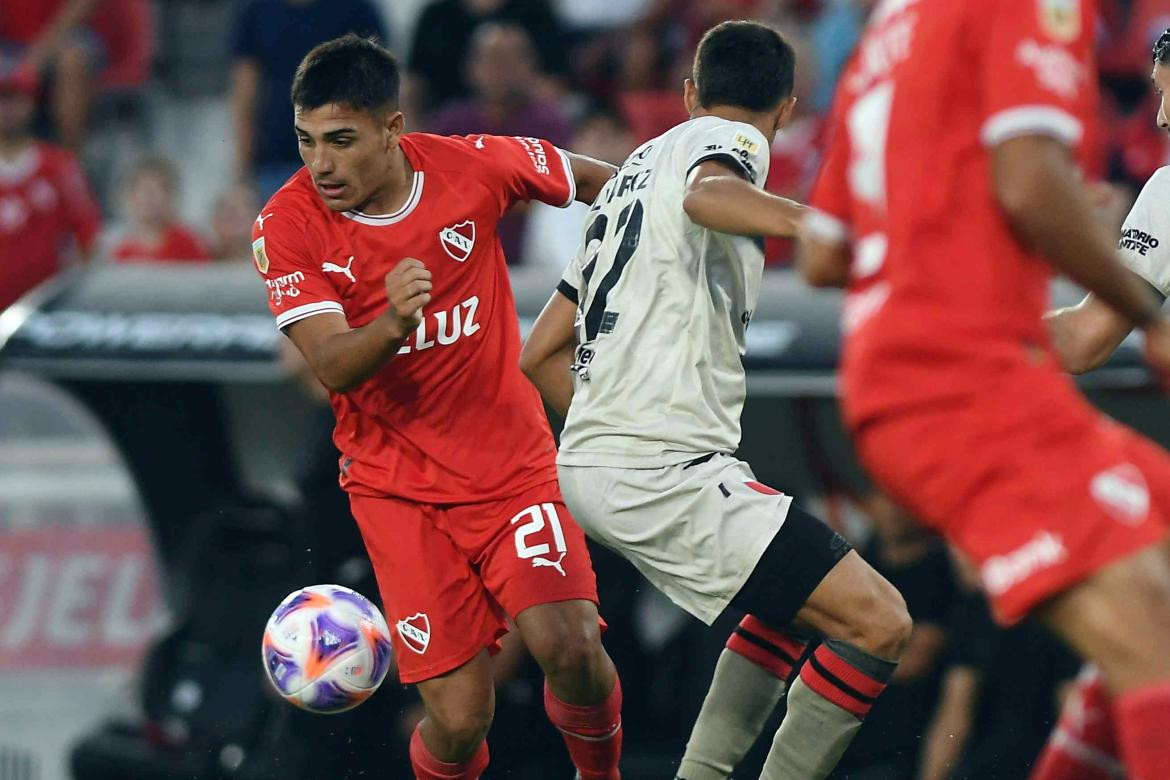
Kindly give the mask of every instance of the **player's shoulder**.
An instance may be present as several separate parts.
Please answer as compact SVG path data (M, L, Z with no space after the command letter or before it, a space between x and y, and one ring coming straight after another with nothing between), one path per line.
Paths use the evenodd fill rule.
M73 168L79 165L76 155L67 148L43 141L36 141L33 146L39 166L43 170L61 171Z
M498 152L503 137L488 134L454 135L440 135L418 132L404 135L402 141L425 170L446 170L472 172L493 160L492 151Z
M308 226L317 224L328 217L327 210L316 192L307 169L303 168L271 196L260 211L254 230L263 232L269 225L287 229L302 230Z
M1162 196L1170 193L1170 165L1158 168L1148 179L1146 183L1143 187L1143 193L1147 191Z

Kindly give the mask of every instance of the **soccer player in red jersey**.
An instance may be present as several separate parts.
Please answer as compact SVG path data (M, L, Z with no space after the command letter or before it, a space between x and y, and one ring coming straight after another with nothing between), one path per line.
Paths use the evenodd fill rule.
M1121 752L1131 779L1170 778L1170 568L1163 548L1170 511L1170 459L1158 447L1093 410L1060 368L1043 321L1052 266L1081 284L1146 334L1146 356L1159 371L1170 367L1170 327L1148 285L1119 265L1109 232L1097 222L1074 161L1095 101L1096 76L1091 51L1096 8L1092 0L883 0L877 8L837 91L828 150L803 227L810 244L800 266L813 284L848 286L844 312L843 411L863 461L890 493L975 561L998 618L1007 623L1035 614L1100 669L1112 695Z
M545 704L583 780L619 779L621 689L613 664L601 646L595 581L583 534L565 508L558 488L554 444L539 396L519 371L519 325L495 225L513 203L534 198L557 206L593 198L612 173L610 166L564 152L536 138L405 134L403 114L397 110L399 75L394 55L369 40L350 35L314 47L299 66L291 93L303 167L264 206L255 222L253 251L278 323L329 391L337 419L334 439L342 454L341 477L376 573L393 633L401 681L417 684L427 710L409 748L414 772L420 780L479 777L488 763L486 735L495 705L489 651L506 631L509 615L546 675Z

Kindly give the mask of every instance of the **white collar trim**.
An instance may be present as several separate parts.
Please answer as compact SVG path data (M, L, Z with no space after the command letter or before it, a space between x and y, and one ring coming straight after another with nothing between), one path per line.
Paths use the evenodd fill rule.
M406 218L417 206L421 199L424 183L424 173L420 171L415 171L410 195L406 203L397 211L388 215L370 215L357 211L348 211L342 212L343 216L359 223L374 226L385 226L399 222Z

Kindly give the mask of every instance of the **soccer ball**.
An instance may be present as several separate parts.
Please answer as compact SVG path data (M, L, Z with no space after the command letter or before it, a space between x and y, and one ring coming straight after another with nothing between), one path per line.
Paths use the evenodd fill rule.
M380 611L361 594L339 585L313 585L294 591L283 600L268 620L262 639L263 662L269 680L283 698L302 709L321 714L339 713L356 707L373 693L385 678L391 662L392 646L388 627Z

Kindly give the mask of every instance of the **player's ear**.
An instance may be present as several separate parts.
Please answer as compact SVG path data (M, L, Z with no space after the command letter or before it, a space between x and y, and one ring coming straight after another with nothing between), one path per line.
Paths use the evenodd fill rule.
M782 128L787 125L790 120L797 102L797 97L793 95L781 102L776 115L774 130L778 131Z
M697 87L692 78L686 78L684 82L684 102L688 115L693 113L699 105L699 101Z
M386 113L383 119L383 127L386 133L387 148L393 148L398 142L405 130L405 120L404 115L401 111L395 110Z

